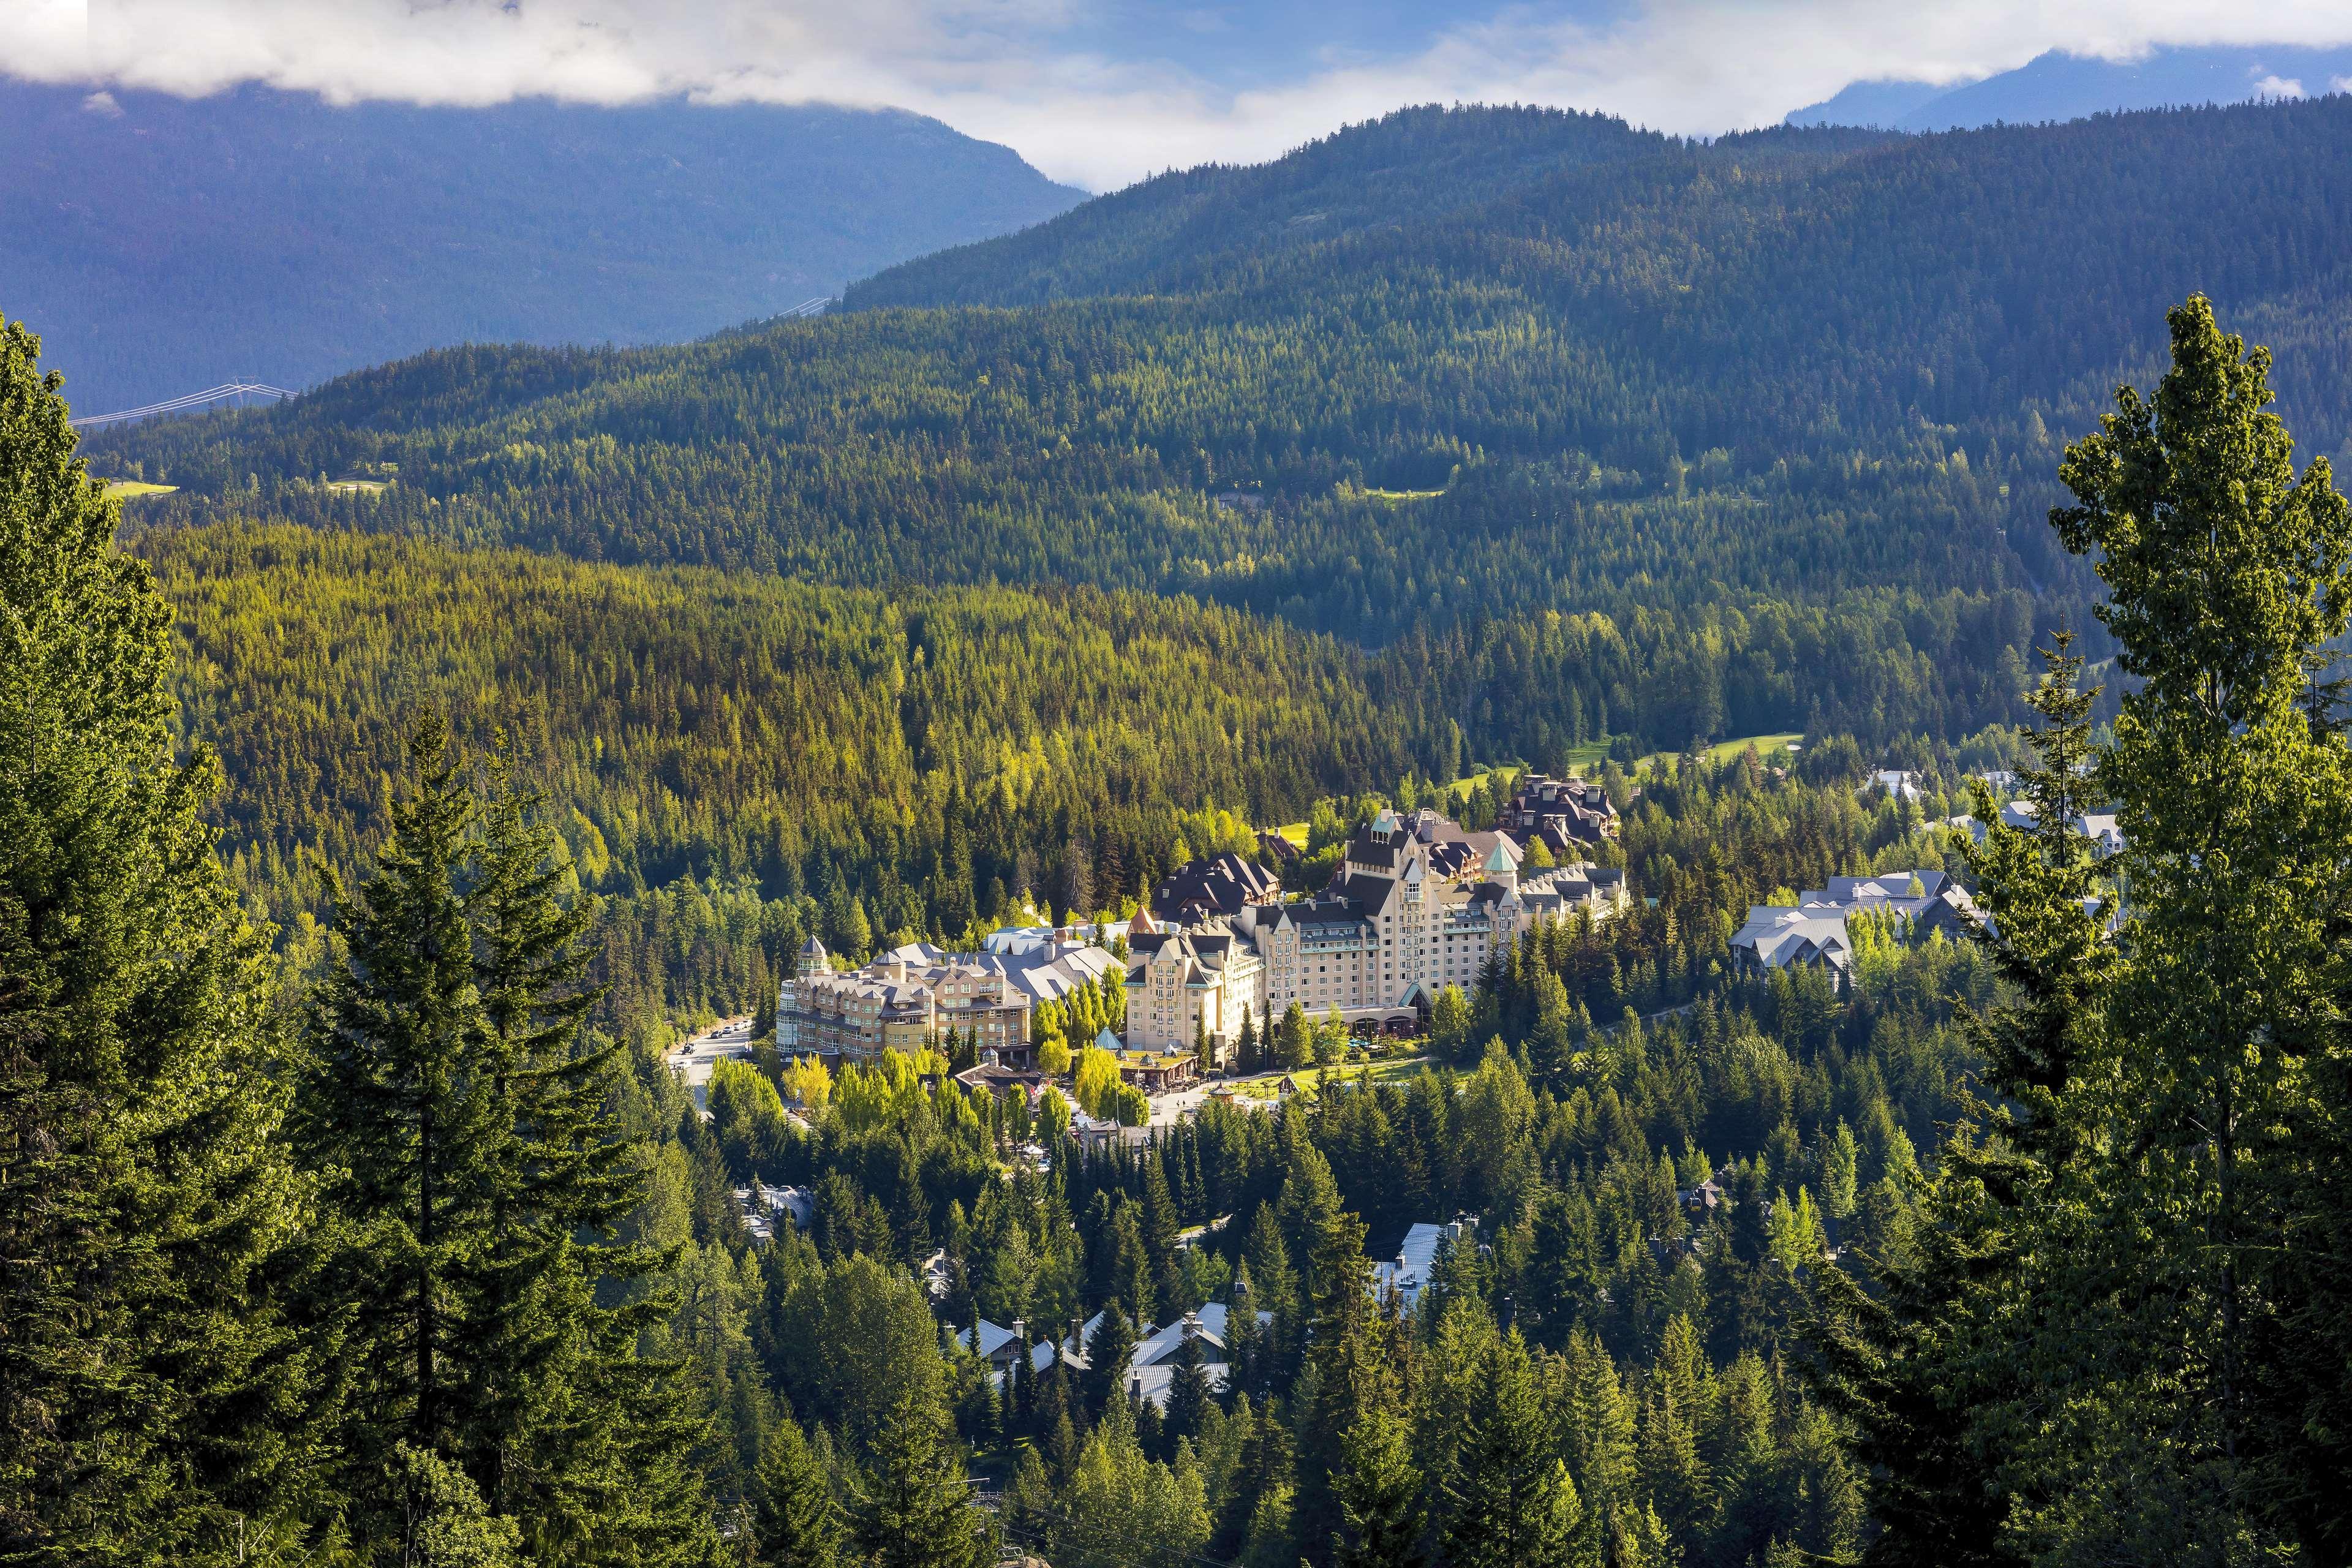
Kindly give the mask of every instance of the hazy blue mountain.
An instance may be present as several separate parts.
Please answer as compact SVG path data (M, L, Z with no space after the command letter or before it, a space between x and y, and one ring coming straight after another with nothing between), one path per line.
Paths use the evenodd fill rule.
M51 362L70 367L76 406L93 411L143 403L246 374L298 388L358 366L464 341L641 342L686 339L784 310L903 258L1036 224L1082 199L1004 149L912 114L805 107L702 107L677 100L614 109L528 100L479 110L376 104L338 109L308 96L253 89L201 100L0 81L0 310L44 333Z
M1827 100L1793 111L1787 123L1799 126L1845 125L1927 132L2073 120L2105 111L2244 101L2262 97L2315 96L2340 89L2335 84L2352 76L2352 48L2244 47L2160 48L2140 61L2119 62L2060 51L2047 52L2021 68L1949 89L1921 81L1886 80L1853 83Z
M1842 126L1882 129L1894 127L1910 113L1946 95L1951 89L1923 81L1902 79L1853 81L1831 98L1788 114L1785 124L1801 127Z

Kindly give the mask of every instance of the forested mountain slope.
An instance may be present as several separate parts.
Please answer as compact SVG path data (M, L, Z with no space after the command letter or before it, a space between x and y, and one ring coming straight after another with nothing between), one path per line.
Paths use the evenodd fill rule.
M40 323L81 412L141 405L246 375L296 388L368 363L465 341L673 342L789 309L889 262L1036 222L1078 199L1012 153L912 114L674 101L615 108L533 100L478 109L373 103L335 108L306 95L248 89L205 98L34 85L0 77L0 221L15 237L0 257L0 310Z
M1417 741L1402 705L1377 702L1365 661L1338 644L1218 608L1084 590L849 591L698 569L624 568L366 535L231 526L154 535L146 551L179 617L184 728L220 752L231 784L223 806L236 880L281 919L325 905L312 849L339 868L361 863L382 830L411 711L437 707L477 745L504 727L551 802L583 884L627 895L685 878L755 880L772 897L821 896L838 883L866 895L873 929L956 930L1024 889L1048 899L1148 882L1166 868L1188 809L1211 801L1264 822L1300 816L1319 795L1404 773Z
M2336 258L2352 251L2352 101L2331 100L1902 140L1787 131L1566 168L1468 211L1201 261L1189 290L998 309L857 310L667 349L600 353L465 349L355 374L293 405L104 437L100 463L184 487L142 514L159 527L234 513L550 549L590 559L752 567L860 584L1062 581L1203 596L1377 647L1412 645L1462 704L1443 713L1482 755L1627 731L1655 743L1823 721L1874 737L2011 720L2035 626L2088 621L2086 569L2052 549L2043 525L2060 441L2090 424L2107 386L2146 371L2164 304L2206 289L2231 325L2278 349L2284 412L2323 451L2341 443L2352 405ZM1606 615L1623 678L1565 669L1541 737L1448 659L1552 612ZM1496 120L1443 115L1424 128L1493 141ZM318 482L353 474L397 480L380 495L349 495Z
M1606 115L1538 109L1429 105L1405 109L1325 137L1265 164L1242 166L1212 164L1162 174L1019 232L902 263L853 285L845 300L853 309L908 304L1020 304L1110 292L1143 292L1229 256L1308 246L1370 226L1423 221L1463 210L1561 169L1655 153L1667 140Z

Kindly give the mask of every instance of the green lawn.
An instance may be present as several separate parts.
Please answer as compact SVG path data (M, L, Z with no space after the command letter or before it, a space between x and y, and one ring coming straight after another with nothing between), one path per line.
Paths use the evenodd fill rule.
M156 494L171 493L176 489L175 486L128 480L114 479L106 481L105 495L124 500Z
M1767 762L1772 761L1777 752L1785 759L1788 744L1803 740L1802 732L1783 732L1727 740L1708 747L1704 754L1710 763L1718 764L1738 754L1752 744ZM1636 768L1677 756L1677 752L1655 752L1639 759Z
M331 490L347 493L378 493L389 488L390 481L352 478L330 480L325 487Z
M1345 1079L1360 1077L1367 1071L1365 1065L1342 1063L1328 1068L1308 1068L1297 1069L1287 1075L1303 1094L1315 1094L1325 1077ZM1369 1065L1370 1079L1376 1082L1416 1077L1423 1068L1432 1065L1432 1058L1423 1053L1407 1057L1377 1060ZM1278 1076L1238 1081L1232 1086L1242 1096L1255 1100L1268 1100L1276 1096Z
M1367 499L1393 502L1433 499L1444 493L1443 489L1399 490L1372 488L1363 490Z

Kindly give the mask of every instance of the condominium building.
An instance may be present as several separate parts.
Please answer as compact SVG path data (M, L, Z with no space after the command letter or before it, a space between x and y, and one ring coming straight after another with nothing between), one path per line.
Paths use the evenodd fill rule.
M793 973L779 988L776 1041L783 1057L812 1054L836 1061L875 1062L887 1048L910 1053L940 1044L950 1031L975 1037L982 1050L993 1050L1004 1066L1025 1066L1030 1058L1028 994L1003 973L950 957L933 963L890 953L855 971L835 972L823 944L813 937L803 945Z
M1618 835L1618 812L1599 783L1575 778L1556 779L1540 773L1522 777L1501 815L1502 825L1526 845L1541 840L1554 855L1574 844L1592 845Z
M1916 942L1937 932L1953 941L1966 936L1981 918L1971 898L1948 872L1926 868L1865 876L1832 876L1824 889L1802 890L1794 906L1755 906L1728 943L1735 969L1753 974L1793 966L1823 967L1842 979L1850 970L1854 952L1847 923L1849 916L1862 912L1891 918L1898 933Z

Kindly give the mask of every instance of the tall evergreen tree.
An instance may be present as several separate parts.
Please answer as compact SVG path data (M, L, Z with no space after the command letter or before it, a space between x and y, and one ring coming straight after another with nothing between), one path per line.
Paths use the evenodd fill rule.
M970 1507L961 1462L935 1386L914 1379L894 1405L876 1437L871 1460L853 1504L853 1541L860 1560L875 1568L965 1568L979 1562L986 1542L980 1516Z
M1206 1369L1200 1336L1187 1331L1180 1342L1169 1386L1166 1411L1166 1437L1171 1445L1178 1440L1196 1437L1200 1432L1203 1416L1213 1402L1214 1391Z
M1385 1401L1369 1405L1343 1437L1340 1466L1334 1479L1342 1525L1334 1539L1331 1560L1337 1568L1422 1568L1427 1560L1422 1542L1426 1525L1422 1506L1423 1479L1412 1460L1406 1424L1392 1405Z
M469 1447L482 1392L473 1373L479 1287L498 1272L489 1219L510 1134L499 1093L499 1047L480 1001L461 877L477 809L451 759L444 723L428 716L412 731L409 793L393 805L391 832L371 877L341 908L349 962L325 982L313 1012L310 1055L302 1087L305 1150L317 1167L332 1173L325 1195L344 1229L329 1288L349 1324L346 1350L352 1396L347 1476L364 1540L394 1445L456 1458Z
M583 1026L601 993L588 981L593 901L562 898L562 860L536 792L518 786L503 742L492 759L467 913L488 1036L496 1145L486 1258L477 1277L468 1332L474 1386L466 1452L492 1509L520 1517L533 1554L582 1562L625 1540L647 1557L693 1540L700 1492L681 1469L693 1436L658 1366L638 1358L637 1338L669 1305L659 1293L630 1288L653 1274L662 1260L651 1247L613 1243L615 1226L645 1200L641 1158L610 1110L618 1042L591 1040Z
M277 1135L287 1100L270 1075L267 954L224 877L203 811L222 783L209 752L174 754L170 615L144 565L113 548L117 510L84 471L56 374L37 372L38 342L21 324L0 321L0 1560L26 1563L226 1563L246 1547L261 1555L291 1527L313 1391L308 1355L278 1311L277 1262L308 1225L309 1189L292 1174Z
M1578 1552L1582 1509L1565 1464L1553 1443L1528 1350L1515 1331L1494 1343L1487 1359L1484 1405L1469 1414L1460 1451L1453 1457L1444 1488L1447 1511L1444 1533L1446 1561L1456 1568L1586 1568Z
M2352 516L2322 459L2297 475L2267 386L2268 354L2222 334L2201 297L2170 312L2172 365L2152 400L2126 386L2099 433L2070 447L2061 474L2079 502L2051 516L2065 546L2095 556L2121 669L2137 680L2084 783L2085 706L2063 643L2035 702L2045 719L2033 833L1994 832L1978 862L1996 958L2016 998L1982 1028L1989 1082L2003 1098L1947 1150L1916 1226L1878 1268L1885 1294L1868 1299L1827 1270L1826 1388L1857 1431L1884 1530L1870 1556L1885 1563L2186 1558L2341 1549L2344 1446L2319 1410L2347 1384L2343 1357L2321 1353L2292 1374L2295 1286L2344 1271L2325 1260L2331 1222L2314 1207L2343 1151L2315 1066L2341 1054L2336 1014L2352 950L2343 867L2352 837L2352 764L2315 685L2352 613ZM2112 801L2126 846L2102 870L2130 891L2117 941L2102 939L2086 856L2065 831L2086 790Z
M798 1424L787 1415L771 1429L759 1468L751 1523L759 1568L835 1568L842 1542L842 1522L826 1470Z
M2030 1268L2034 1229L2026 1212L2046 1201L2075 1131L2063 1100L2077 1058L2089 1047L2112 952L2101 943L2089 847L2070 825L2089 786L2091 695L2079 687L2082 660L2061 632L2030 701L2042 721L2032 732L2038 759L2020 775L2034 822L2022 829L1996 825L1972 854L1989 923L1975 933L2009 984L2005 1005L1972 1021L1998 1101L1971 1107L1990 1138L1970 1130L1948 1143L1936 1178L1900 1247L1869 1261L1880 1290L1868 1295L1843 1270L1825 1270L1816 1281L1822 1305L1811 1330L1822 1356L1808 1368L1813 1384L1849 1422L1856 1454L1871 1468L1874 1509L1883 1527L1868 1551L1872 1563L2002 1565L2020 1560L2000 1527L2010 1505L1999 1456L1951 1416L1954 1407L1995 1406L2022 1396L2025 1370L2014 1358L1979 1353ZM1979 792L1979 815L1994 821L1990 795Z
M1084 1377L1084 1396L1089 1412L1097 1421L1128 1399L1129 1373L1136 1340L1135 1328L1117 1299L1105 1305L1100 1321L1087 1346L1087 1368Z
M1311 1376L1301 1378L1295 1520L1299 1541L1317 1546L1343 1535L1341 1478L1348 1465L1343 1447L1348 1435L1361 1427L1370 1412L1393 1405L1397 1395L1384 1350L1375 1333L1368 1268L1363 1252L1364 1226L1353 1214L1331 1213L1325 1216L1311 1256L1312 1315L1308 1330L1307 1361Z
M2283 1546L2296 1527L2343 1530L2345 1475L2318 1462L2346 1451L2305 1389L2270 1378L2284 1341L2280 1289L2326 1231L2314 1225L2313 1177L2344 1150L2340 1121L2313 1096L2313 1066L2344 1050L2338 1009L2352 973L2352 890L2344 873L2352 830L2352 758L2341 734L2314 721L2315 680L2352 617L2352 512L2322 458L2296 474L2287 429L2268 409L2270 354L2219 330L2209 301L2199 296L2170 312L2172 365L2150 400L2126 387L2098 433L2069 447L2060 475L2080 503L2052 513L2065 547L2095 557L2109 595L2097 611L2137 688L2126 694L2095 778L2116 804L2132 903L2095 1068L2077 1074L2089 1162L2077 1162L2103 1279L2089 1327L2120 1344L2179 1346L2161 1362L2102 1356L2096 1440L2120 1431L2133 1479L2114 1489L2112 1516L2085 1527L2126 1552L2165 1552L2235 1531ZM2317 1511L2277 1511L2272 1500L2325 1498ZM2347 1382L2340 1357L2327 1385Z

